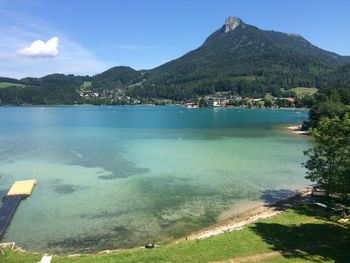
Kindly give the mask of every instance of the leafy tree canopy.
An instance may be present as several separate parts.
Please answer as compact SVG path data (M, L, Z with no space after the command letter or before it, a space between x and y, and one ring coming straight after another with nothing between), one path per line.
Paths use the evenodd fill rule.
M333 192L341 193L345 198L350 192L350 121L349 114L346 113L342 118L336 116L332 118L326 117L322 117L316 129L313 130L312 134L315 140L315 146L305 152L305 155L309 158L304 165L307 170L306 178L314 182L318 183L325 188L328 193Z

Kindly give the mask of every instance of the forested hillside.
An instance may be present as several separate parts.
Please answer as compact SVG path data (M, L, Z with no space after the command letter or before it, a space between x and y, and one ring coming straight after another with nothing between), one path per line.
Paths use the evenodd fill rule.
M219 91L227 91L242 96L262 97L269 93L276 97L280 96L282 91L297 87L314 87L319 89L330 88L350 88L350 57L340 55L326 51L315 46L298 34L289 34L273 31L266 31L245 23L241 19L234 17L229 17L223 26L208 37L200 47L188 53L181 57L150 70L137 70L123 66L115 67L94 76L81 76L54 74L39 78L26 78L18 80L7 78L0 78L0 103L5 104L72 104L85 102L83 92L98 92L104 94L117 94L116 97L127 96L140 99L145 98L159 98L180 100L189 99Z
M241 19L232 17L227 19L222 27L207 38L203 45L180 58L167 63L150 71L147 80L142 87L137 87L132 94L141 96L177 98L190 97L211 93L215 91L226 91L231 90L235 95L260 97L269 92L277 95L281 88L287 89L300 86L323 88L329 86L349 87L350 83L344 80L350 76L350 68L341 66L350 62L350 58L338 55L318 48L297 34L288 34L272 31L265 31L244 23Z

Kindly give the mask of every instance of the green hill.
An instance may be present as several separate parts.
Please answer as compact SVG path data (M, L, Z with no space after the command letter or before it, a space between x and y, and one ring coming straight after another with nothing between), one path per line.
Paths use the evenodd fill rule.
M208 37L201 46L179 58L149 70L142 70L138 71L126 66L118 66L91 77L57 74L48 75L42 78L26 78L19 80L7 78L0 78L0 82L4 83L0 91L0 103L9 104L19 104L28 103L33 104L84 103L84 99L81 95L81 89L87 89L84 83L88 83L89 90L106 94L125 94L135 98L160 98L181 100L209 94L219 91L227 91L243 96L263 97L268 93L277 97L281 95L281 90L288 90L298 87L322 89L326 87L336 88L341 87L350 88L350 57L341 55L321 49L313 45L300 35L264 30L245 23L240 19L235 17L229 17L222 26ZM9 85L5 83L14 83L19 85Z
M132 93L144 96L159 97L189 97L221 91L228 91L245 96L261 96L269 92L273 94L279 92L280 88L287 89L300 86L322 88L328 85L330 78L335 79L346 77L348 73L343 75L335 74L338 68L350 61L349 57L342 56L318 48L297 34L287 34L279 32L262 30L256 27L245 24L240 18L229 17L221 28L209 36L199 48L192 51L177 59L160 66L148 72L147 82ZM342 86L350 86L349 84L341 81Z

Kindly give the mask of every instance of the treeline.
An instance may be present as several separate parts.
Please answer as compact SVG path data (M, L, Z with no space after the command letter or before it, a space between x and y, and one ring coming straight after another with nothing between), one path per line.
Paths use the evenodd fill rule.
M206 67L196 66L197 61L190 63L165 64L161 69L157 68L149 71L138 71L125 67L114 68L94 77L92 81L92 90L105 89L124 88L129 96L137 98L157 98L177 100L186 100L214 93L220 91L227 91L245 97L263 97L267 92L276 97L282 97L282 89L290 89L296 87L314 87L321 89L329 87L350 88L350 65L338 66L328 64L321 60L307 57L292 52L288 54L273 54L257 57L246 57L240 58L240 64L232 63L232 58L214 58L219 63ZM269 61L279 61L273 65Z
M78 89L83 82L87 77L59 74L53 74L40 78L26 78L10 83L22 84L22 86L11 86L0 89L0 104L11 105L20 105L31 104L35 105L58 104L74 104L79 103L81 99L78 93Z
M20 84L20 80L12 78L4 77L0 77L0 82L4 82L16 84Z
M305 127L310 128L316 128L322 117L334 118L335 117L343 118L346 113L350 113L350 89L344 88L327 88L319 91L315 96L315 102L314 106L310 109L309 116L309 121L305 123Z
M60 86L56 86L55 88L44 86L33 86L17 87L17 86L5 88L0 88L0 105L24 105L28 104L33 105L68 104L75 104L80 103L81 98L77 92L76 88L69 86L64 85Z
M211 94L222 91L229 91L233 94L239 95L243 97L250 97L259 98L265 96L266 93L271 93L273 96L278 97L282 96L281 86L278 85L278 82L275 83L267 81L262 78L258 78L251 80L248 78L238 77L236 78L228 78L204 81L203 80L195 82L179 84L152 84L148 82L142 85L129 88L127 91L128 95L134 97L157 98L171 99L180 100L196 98L197 97ZM300 86L307 87L315 87L310 85L301 85L287 87L288 89Z
M257 98L262 97L267 93L271 93L274 97L280 97L282 93L281 89L290 89L296 87L315 87L319 89L330 87L350 88L350 65L337 68L333 70L315 66L310 68L304 69L300 61L300 65L296 63L295 68L301 67L298 70L285 68L281 66L275 65L270 66L266 63L265 68L251 73L256 75L231 76L222 72L222 76L212 72L203 70L200 77L193 76L193 79L188 77L182 79L180 75L171 76L167 79L157 79L151 74L145 82L141 85L127 89L129 95L135 97L161 98L182 100L210 94L220 91L231 91L232 94L238 94L244 97L249 96Z
M26 78L19 80L8 78L0 78L0 82L14 83L14 86L0 89L0 104L65 104L84 103L79 96L79 91L85 81L90 83L89 90L95 91L120 89L125 91L128 96L139 99L149 99L154 98L175 100L177 101L193 99L220 91L229 91L236 96L260 98L264 97L266 93L270 93L275 97L282 97L284 90L300 86L305 87L315 87L322 90L331 87L350 88L350 65L341 66L332 70L318 67L315 61L312 67L304 70L302 61L296 60L292 69L290 65L286 67L279 65L269 65L262 62L256 62L259 66L253 70L243 64L240 70L246 74L234 76L229 65L222 64L221 73L205 68L199 73L184 74L188 67L181 68L175 67L175 74L161 72L157 69L146 71L137 71L127 67L116 67L92 77L57 74L48 75L42 78ZM15 84L24 85L16 88Z
M312 130L312 135L314 138L314 146L304 153L308 158L304 165L307 170L306 174L306 178L316 183L326 191L327 198L332 194L340 195L348 203L350 195L350 112L350 89L323 89L316 96L316 103L311 109L309 115L309 121L307 124Z

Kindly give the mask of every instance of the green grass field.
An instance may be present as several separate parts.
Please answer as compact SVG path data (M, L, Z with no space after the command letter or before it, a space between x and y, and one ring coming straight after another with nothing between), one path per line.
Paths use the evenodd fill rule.
M84 81L81 86L82 89L85 89L91 86L92 84L92 82L90 81Z
M349 262L350 256L350 224L342 225L330 220L332 213L312 205L298 206L270 219L261 220L253 224L247 225L244 229L197 241L184 241L178 244L167 245L151 250L140 248L126 250L107 255L94 255L74 257L54 256L52 263L65 262L80 263L101 262L207 262L233 260L247 262ZM27 263L40 261L41 255L35 255L31 253L21 253L5 250L4 254L0 255L0 262L17 263Z
M306 94L313 95L316 93L317 93L318 89L316 88L300 87L296 87L298 88L294 88L290 90L293 91L298 95L296 96L302 96Z
M25 85L20 84L5 82L0 82L0 88L5 88L13 86L19 87L23 87Z
M141 81L139 82L138 82L128 86L128 88L139 86L145 81Z

